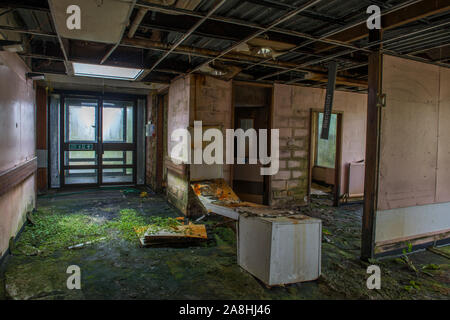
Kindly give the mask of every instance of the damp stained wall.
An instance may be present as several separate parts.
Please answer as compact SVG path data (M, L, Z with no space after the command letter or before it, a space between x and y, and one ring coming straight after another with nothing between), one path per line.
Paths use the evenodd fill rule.
M450 69L386 55L383 59L383 91L387 96L387 105L382 111L380 135L380 149L379 182L376 221L376 245L416 238L450 231L450 82Z
M35 157L36 141L35 133L36 129L35 122L35 92L32 81L26 79L25 74L28 70L23 62L15 53L0 52L0 151L0 173L11 169ZM29 178L0 197L0 256L6 253L10 237L15 236L22 226L25 220L26 212L32 210L35 205L35 175L31 175Z

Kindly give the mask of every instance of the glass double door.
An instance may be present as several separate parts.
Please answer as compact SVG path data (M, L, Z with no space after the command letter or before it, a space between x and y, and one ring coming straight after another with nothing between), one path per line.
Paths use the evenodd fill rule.
M64 97L61 106L61 115L63 127L61 131L62 150L61 155L61 166L64 170L61 179L61 186L76 185L81 185L135 184L136 180L135 106L135 101L117 100L109 100L101 98L90 98Z

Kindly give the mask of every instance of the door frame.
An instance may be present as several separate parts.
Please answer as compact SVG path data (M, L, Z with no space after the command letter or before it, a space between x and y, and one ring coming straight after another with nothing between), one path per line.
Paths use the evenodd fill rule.
M236 106L236 87L257 87L267 89L269 97L268 98L267 105L261 106L267 110L267 114L268 150L271 150L271 131L273 123L274 106L275 92L275 87L271 84L267 84L243 81L233 80L232 83L232 92L231 115L231 119L230 128L236 130L236 108L240 106ZM272 203L272 175L264 175L263 178L263 203L270 206ZM236 164L232 164L234 165L230 165L229 175L230 187L233 188L234 178L234 169Z
M95 92L83 91L60 91L56 90L52 92L60 95L60 147L60 159L60 188L93 187L117 185L135 185L137 182L137 115L138 109L137 105L139 99L145 99L145 96L124 94L106 93L103 94ZM96 131L97 139L95 151L96 151L97 164L90 166L77 166L77 168L83 169L88 167L97 170L97 182L85 184L65 184L65 170L69 170L70 166L65 166L64 163L65 152L67 148L65 140L65 129L66 125L65 120L65 98L93 99L97 100L97 116ZM133 101L133 143L103 143L103 100ZM116 150L117 146L122 149L119 151L132 151L133 165L103 165L102 156L104 151L109 151ZM132 182L110 182L104 183L102 178L103 168L133 168L133 178Z
M343 138L343 121L344 111L337 111L333 110L332 113L337 115L336 142L336 149L335 166L334 179L335 185L333 189L333 206L338 207L340 204L340 196L342 177L342 144ZM308 201L311 202L312 175L312 171L315 164L316 155L317 141L317 136L315 133L315 128L317 127L314 123L314 114L323 113L323 109L311 108L310 111L310 130L309 128L310 138L309 145L310 155L308 160L309 164L308 183ZM314 150L311 148L314 147Z

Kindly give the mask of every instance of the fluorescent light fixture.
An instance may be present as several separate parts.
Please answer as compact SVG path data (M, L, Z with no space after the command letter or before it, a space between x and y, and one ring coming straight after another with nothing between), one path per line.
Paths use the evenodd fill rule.
M112 79L125 80L135 80L141 75L144 70L140 69L129 68L109 66L88 64L80 63L73 63L74 73L77 76L82 76L91 77Z

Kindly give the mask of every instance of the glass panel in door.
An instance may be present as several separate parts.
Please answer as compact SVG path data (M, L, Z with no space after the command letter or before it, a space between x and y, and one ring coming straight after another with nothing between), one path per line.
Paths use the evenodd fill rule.
M103 139L102 168L102 183L109 184L133 183L135 180L135 174L134 169L135 163L134 124L134 102L128 101L105 100L103 103L102 116L102 135Z
M98 133L97 129L98 107L98 101L95 99L66 98L64 108L64 151L63 155L64 171L64 184L68 185L79 184L98 184L98 161L97 156Z

